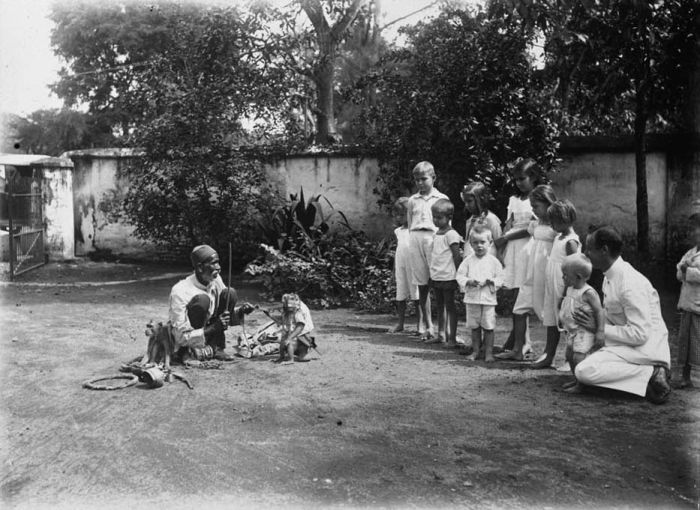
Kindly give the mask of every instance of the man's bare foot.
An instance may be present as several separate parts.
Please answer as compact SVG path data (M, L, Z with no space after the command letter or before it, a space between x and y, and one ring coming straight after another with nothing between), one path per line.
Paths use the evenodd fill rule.
M404 326L402 325L396 325L396 326L390 329L390 333L396 333L403 332L404 330Z
M485 362L487 363L491 363L495 361L495 359L493 355L487 355L489 356L485 356Z
M580 394L584 392L584 386L577 382L573 385L563 389L564 392L571 394Z
M473 353L465 358L469 361L476 361L476 357Z
M292 360L285 360L281 362L281 365L293 365L294 363L294 361Z

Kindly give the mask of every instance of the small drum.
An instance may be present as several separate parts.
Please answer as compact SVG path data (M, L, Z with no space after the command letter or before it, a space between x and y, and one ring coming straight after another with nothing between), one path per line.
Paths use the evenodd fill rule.
M206 345L202 347L196 347L190 348L190 353L193 358L199 361L203 361L210 360L214 357L214 352L212 346Z

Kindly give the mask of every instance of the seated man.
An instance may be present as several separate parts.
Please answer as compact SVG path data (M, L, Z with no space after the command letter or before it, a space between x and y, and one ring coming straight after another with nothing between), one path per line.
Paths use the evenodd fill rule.
M620 256L623 242L619 233L613 227L602 227L589 234L586 243L586 253L594 267L603 271L605 276L603 286L606 321L604 328L605 345L579 363L575 370L576 379L583 384L615 389L646 397L655 404L665 403L670 393L669 377L670 363L670 353L667 328L662 318L658 294L647 279ZM588 331L595 331L595 320L592 314L578 310L573 313L574 320Z
M194 273L174 285L170 294L169 317L175 342L175 352L181 356L187 353L188 348L211 346L215 358L224 361L230 361L235 358L225 350L225 331L230 324L240 324L244 319L244 315L254 310L253 306L247 303L236 308L237 295L234 289L226 286L219 274L221 269L218 255L214 249L207 245L200 245L193 249L190 256L194 269Z

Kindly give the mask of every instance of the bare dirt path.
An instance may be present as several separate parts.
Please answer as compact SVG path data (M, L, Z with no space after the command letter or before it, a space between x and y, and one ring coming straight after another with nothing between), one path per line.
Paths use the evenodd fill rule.
M346 328L348 321L390 325L391 317L361 314L346 309L313 312L322 358L284 367L265 360L239 360L219 370L187 369L194 391L176 381L154 391L137 386L109 393L82 389L82 380L117 373L119 365L145 352L144 324L150 319L166 319L168 292L176 277L116 285L74 286L79 277L64 277L62 287L28 283L0 286L2 318L0 325L2 427L0 492L4 508L130 508L166 505L176 508L697 508L700 465L700 390L676 391L667 405L658 407L638 398L608 391L574 397L559 390L568 375L551 370L532 371L515 364L470 363L452 351L416 343L413 337ZM125 280L130 267L82 269L82 280ZM238 285L244 299L259 302L255 289ZM248 329L267 322L265 315L252 313ZM37 284L50 279L48 270L32 278ZM500 319L497 337L502 339L508 322ZM537 328L532 334L539 348L544 333Z

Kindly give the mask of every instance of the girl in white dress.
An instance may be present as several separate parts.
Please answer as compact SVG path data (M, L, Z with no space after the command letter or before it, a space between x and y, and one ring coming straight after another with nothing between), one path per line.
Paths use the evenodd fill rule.
M489 210L490 200L490 190L483 182L474 181L465 185L461 193L461 197L470 216L466 223L465 240L469 240L469 235L472 229L476 226L482 226L491 231L492 239L498 239L502 236L501 221L493 212ZM469 242L465 242L464 249L464 260L474 253ZM497 251L492 243L489 252L496 257Z
M556 317L544 316L546 267L556 233L549 223L547 212L548 208L556 201L556 197L550 185L538 185L530 194L533 211L539 220L531 222L528 229L532 237L527 246L527 270L525 279L520 288L513 310L513 335L514 345L512 350L501 353L497 358L502 359L523 360L522 350L528 329L527 314L536 314L542 321L544 326L553 326L558 335Z
M509 302L515 302L520 288L526 277L528 260L526 247L532 233L528 229L530 222L536 219L530 203L529 194L540 182L542 171L538 164L533 159L523 159L516 164L513 173L513 178L520 193L510 197L507 212L507 218L504 229L504 236L494 237L494 245L498 252L499 257L505 266L505 273L503 287L511 292ZM513 330L501 349L508 350L513 349ZM530 350L529 334L526 321L526 341L520 358Z
M574 231L572 226L576 219L576 210L573 204L568 200L558 200L548 207L547 214L551 227L557 234L553 241L551 251L546 263L544 286L544 300L542 314L542 322L547 328L547 339L545 351L533 364L531 368L545 368L551 366L560 338L560 333L557 326L559 307L565 292L565 287L562 275L562 263L567 256L581 251L581 244L578 236Z

